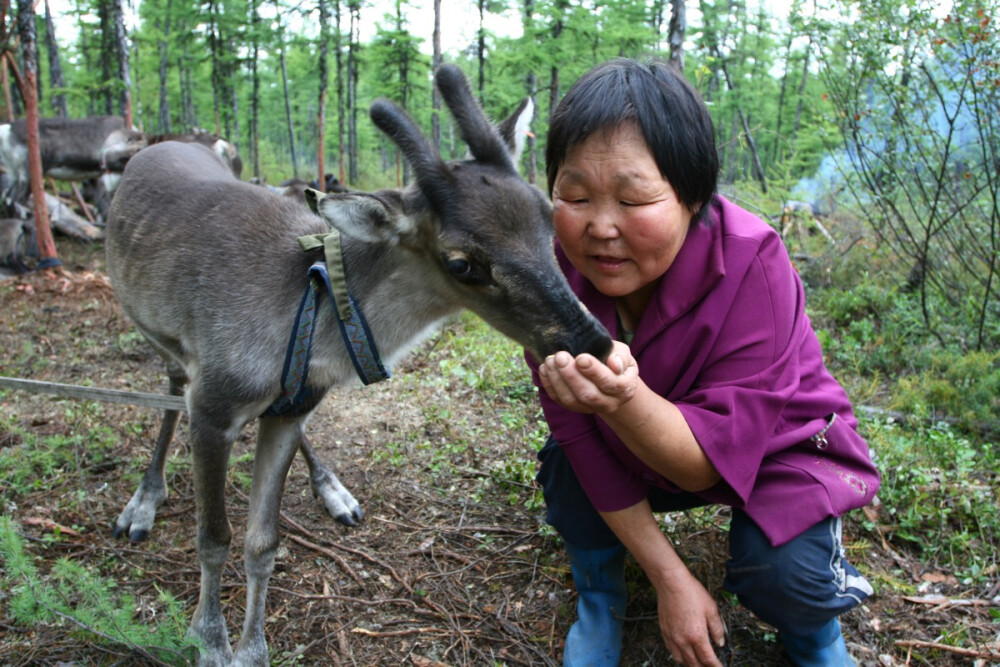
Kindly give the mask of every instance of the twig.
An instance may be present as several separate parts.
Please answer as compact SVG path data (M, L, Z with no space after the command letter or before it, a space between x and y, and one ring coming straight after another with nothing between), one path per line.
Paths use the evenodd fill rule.
M902 596L902 599L914 603L932 605L943 607L982 606L1000 606L1000 603L991 600L973 599L952 599L940 595L936 596L917 597L909 596Z
M935 642L931 642L919 640L900 640L893 643L897 646L909 648L923 648L940 650L968 657L985 659L993 661L1000 660L1000 652L990 651L981 651L973 649L968 649Z
M377 516L371 516L372 520L413 530L432 530L438 533L450 532L463 534L476 532L536 536L538 531L529 531L507 526L485 525L467 525L463 526L441 525L430 526L414 522L408 523L393 520Z
M450 633L444 629L433 627L426 628L415 628L382 632L369 630L362 628L354 628L350 631L355 634L360 634L372 637L392 637L405 636L415 634L429 634L446 635Z
M400 604L411 608L411 611L417 612L424 611L419 609L414 601L406 598L363 598L333 594L308 594L302 593L282 587L276 586L269 586L269 591L275 591L301 599L308 600L322 601L327 600L347 602L353 604L358 604L364 606L378 606L386 604Z
M364 583L359 576L341 556L330 550L309 541L304 538L294 534L290 533L286 536L291 540L302 546L317 552L335 561L341 568L346 573L358 584L363 587Z

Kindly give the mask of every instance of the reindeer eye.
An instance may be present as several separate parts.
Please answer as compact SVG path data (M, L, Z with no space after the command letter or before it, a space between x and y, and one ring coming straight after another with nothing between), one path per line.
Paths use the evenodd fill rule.
M466 279L472 276L472 265L466 260L462 258L455 258L446 261L446 267L449 273L457 279Z
M456 254L451 256L443 255L442 260L446 271L456 280L470 287L485 287L492 283L490 272L484 266L469 259L465 256Z

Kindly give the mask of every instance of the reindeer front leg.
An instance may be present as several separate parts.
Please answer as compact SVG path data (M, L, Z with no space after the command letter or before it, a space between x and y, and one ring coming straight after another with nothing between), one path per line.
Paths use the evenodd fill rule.
M237 667L267 667L268 653L264 628L268 582L272 572L279 540L278 527L281 498L285 480L293 458L303 439L303 418L293 420L276 417L262 417L259 421L259 431L255 457L244 553L247 587L246 614L241 637L235 653L233 665Z

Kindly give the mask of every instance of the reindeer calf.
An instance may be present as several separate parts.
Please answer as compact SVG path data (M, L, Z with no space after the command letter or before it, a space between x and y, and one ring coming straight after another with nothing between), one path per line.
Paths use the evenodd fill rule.
M519 178L515 164L528 108L524 106L498 129L487 121L457 67L443 66L436 74L437 84L469 147L473 159L445 163L403 111L384 100L372 105L372 120L398 145L413 168L417 183L408 189L324 196L312 194L318 216L284 197L240 181L204 146L166 142L142 150L129 162L110 212L106 241L108 274L126 313L166 361L172 394L184 394L189 412L202 586L191 629L203 642L202 665L267 665L268 661L264 629L266 591L278 544L278 516L283 483L296 450L305 444L304 421L331 386L389 367L443 318L467 307L540 358L561 349L605 358L612 345L606 331L578 302L560 273L553 254L550 206L542 193ZM232 652L220 603L221 576L232 538L225 507L225 478L231 446L245 425L256 418L260 421L244 550L247 580L246 614L239 644ZM136 540L147 534L163 495L162 460L173 429L165 418L152 467L115 526ZM357 501L333 478L341 519L349 524L362 516ZM290 389L286 384L294 358L305 359L306 380ZM299 338L312 338L312 345L287 355ZM312 321L308 335L300 334L303 320Z

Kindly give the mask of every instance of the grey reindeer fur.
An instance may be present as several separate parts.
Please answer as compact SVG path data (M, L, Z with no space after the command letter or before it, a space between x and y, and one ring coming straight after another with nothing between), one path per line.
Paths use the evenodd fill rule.
M326 232L332 224L341 232L348 286L365 314L384 361L390 365L442 319L466 306L540 357L562 349L605 357L611 346L606 330L580 305L558 270L552 251L550 207L542 194L519 178L515 168L518 121L531 114L524 105L497 131L487 122L458 68L440 67L436 81L469 146L474 159L444 163L405 113L385 100L373 104L372 120L398 144L417 175L417 183L408 189L314 197L319 216L284 197L240 181L205 147L165 142L143 150L128 164L109 216L106 247L109 277L126 313L166 361L171 394L184 395L190 414L190 435L197 514L197 547L202 571L200 595L190 631L202 640L201 665L267 665L268 659L264 629L266 592L278 544L278 516L284 481L297 448L318 466L305 439L304 425L309 413L331 386L357 380L325 295L322 299L308 375L315 399L292 417L260 416L279 394L285 348L310 265L321 253L301 251L297 237ZM225 477L231 446L245 425L256 418L259 424L244 550L247 581L246 616L236 652L230 647L220 601L221 576L232 538L225 507ZM147 536L166 492L162 467L178 416L167 412L149 470L114 528L136 540ZM362 518L359 504L324 466L330 513L348 525Z

